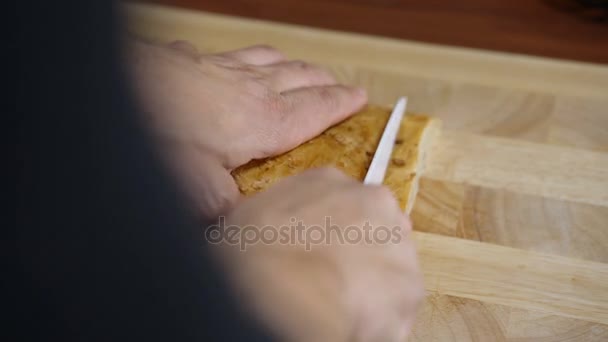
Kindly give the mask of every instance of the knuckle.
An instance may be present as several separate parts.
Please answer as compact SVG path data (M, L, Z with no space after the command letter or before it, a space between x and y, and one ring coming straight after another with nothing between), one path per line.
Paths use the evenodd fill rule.
M290 62L291 66L297 69L305 70L309 70L311 67L309 64L301 60L295 60Z
M256 50L258 52L279 57L283 57L283 53L280 52L280 51L273 47L269 45L263 44L259 44L261 45L255 45L251 47L252 50Z
M266 94L262 100L264 110L270 113L277 114L282 114L286 113L286 104L283 98L277 95L273 94Z
M338 100L336 96L330 89L325 87L322 87L317 89L317 97L319 102L323 105L329 110L333 110L337 108L338 108Z

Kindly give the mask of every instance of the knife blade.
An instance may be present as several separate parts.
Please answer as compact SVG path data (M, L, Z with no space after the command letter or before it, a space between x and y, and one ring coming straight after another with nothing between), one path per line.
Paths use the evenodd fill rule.
M367 185L379 185L383 183L385 175L395 142L396 137L400 127L400 124L404 115L407 104L407 97L401 97L397 102L392 112L386 125L378 146L366 175L363 183Z

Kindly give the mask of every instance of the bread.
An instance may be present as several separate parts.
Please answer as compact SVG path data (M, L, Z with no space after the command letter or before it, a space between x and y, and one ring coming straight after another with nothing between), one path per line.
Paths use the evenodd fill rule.
M241 192L248 195L264 190L280 179L300 172L306 169L325 166L334 166L356 179L363 181L390 114L390 109L370 106L342 122L330 128L317 137L280 156L261 160L255 160L234 170L232 174ZM425 160L432 143L439 131L440 121L427 116L408 114L403 119L395 144L390 165L388 167L384 182L394 193L403 211L410 212L417 192L419 176L424 166Z

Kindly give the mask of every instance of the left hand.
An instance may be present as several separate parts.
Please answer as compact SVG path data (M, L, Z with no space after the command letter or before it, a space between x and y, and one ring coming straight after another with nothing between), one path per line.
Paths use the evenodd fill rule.
M300 61L291 61L272 47L256 46L220 54L202 54L190 44L179 41L164 46L136 41L129 53L135 88L146 114L144 118L160 138L161 143L178 174L204 217L214 217L229 210L239 197L239 190L230 174L231 170L251 160L273 156L287 151L316 136L330 126L343 120L367 103L367 96L362 89L338 85L334 77L325 70Z

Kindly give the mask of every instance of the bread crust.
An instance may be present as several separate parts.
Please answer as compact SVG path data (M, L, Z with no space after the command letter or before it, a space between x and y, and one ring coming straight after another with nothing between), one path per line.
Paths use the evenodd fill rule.
M390 109L374 106L369 106L340 123L330 128L315 138L290 151L276 157L252 161L234 170L232 174L241 192L246 196L265 190L278 180L315 167L333 166L359 181L363 181L391 112ZM384 182L394 193L402 209L409 213L413 206L418 187L418 182L430 149L440 130L440 120L423 115L407 114L402 120Z

